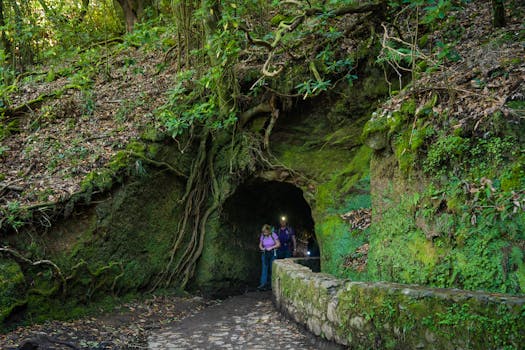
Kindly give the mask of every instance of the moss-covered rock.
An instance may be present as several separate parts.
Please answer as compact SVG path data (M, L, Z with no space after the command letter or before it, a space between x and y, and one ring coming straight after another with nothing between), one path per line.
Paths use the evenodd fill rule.
M204 244L204 249L196 270L193 286L208 294L216 296L223 296L243 290L247 284L256 285L260 272L260 256L257 245L257 236L252 233L249 229L240 230L233 232L231 226L226 224L221 220L220 216L216 213L208 222Z
M8 317L15 308L26 304L27 302L26 288L27 288L24 275L19 265L15 262L4 259L0 259L0 323L4 321L4 319Z
M366 241L366 235L352 235L348 226L339 216L354 209L366 208L370 206L369 184L370 180L368 176L370 158L372 151L367 147L362 145L361 134L366 118L360 117L354 118L347 114L353 110L348 99L334 102L328 114L332 116L330 119L324 118L321 111L314 109L300 119L293 117L289 120L294 124L283 126L293 128L293 137L286 136L276 129L272 145L276 156L288 167L300 172L310 179L315 188L309 201L315 225L315 233L320 247L322 260L322 271L346 277L349 273L342 268L344 257ZM339 124L336 128L332 123Z

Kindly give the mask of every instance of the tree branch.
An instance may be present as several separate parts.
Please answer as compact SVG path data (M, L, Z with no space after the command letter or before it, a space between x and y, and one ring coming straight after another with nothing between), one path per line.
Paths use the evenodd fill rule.
M261 103L256 106L249 109L241 114L239 118L239 122L238 123L240 128L242 128L254 117L259 114L264 113L268 113L272 112L272 108L269 101L266 101Z

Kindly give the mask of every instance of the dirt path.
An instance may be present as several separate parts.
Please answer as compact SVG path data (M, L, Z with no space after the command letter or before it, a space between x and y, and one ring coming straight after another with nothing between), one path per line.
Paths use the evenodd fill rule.
M17 350L22 343L29 341L38 341L38 347L28 348L42 350L59 350L66 349L71 350L71 347L57 342L65 342L81 350L112 350L147 349L147 339L152 330L159 329L189 317L203 309L215 304L220 301L191 296L181 297L170 295L161 295L122 304L110 312L101 312L88 317L66 321L53 320L42 323L19 327L9 332L0 335L0 350Z
M232 297L216 305L209 307L190 317L152 332L148 339L148 348L153 350L176 349L344 349L338 345L324 341L310 333L278 312L273 305L270 292L252 292L239 296Z
M112 312L69 321L52 321L19 328L4 334L0 334L0 350L17 350L26 340L39 340L39 347L27 347L31 349L59 350L72 348L59 342L64 342L82 350L120 350L143 349L160 350L193 349L340 349L343 348L316 337L278 312L271 301L271 292L250 292L243 295L231 297L225 300L208 300L197 297L157 296L140 301L123 304Z

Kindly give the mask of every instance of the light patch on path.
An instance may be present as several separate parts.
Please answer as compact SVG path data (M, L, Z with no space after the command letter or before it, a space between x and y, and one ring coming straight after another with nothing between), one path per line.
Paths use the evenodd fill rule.
M155 331L148 337L148 349L154 350L197 349L314 349L334 350L343 348L335 344L327 342L315 336L277 311L272 302L270 293L257 293L253 292L230 298L217 305L209 307L190 317Z

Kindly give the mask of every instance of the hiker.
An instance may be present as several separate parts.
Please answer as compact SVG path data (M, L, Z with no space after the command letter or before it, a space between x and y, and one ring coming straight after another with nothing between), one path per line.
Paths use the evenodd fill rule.
M276 231L279 241L281 245L277 252L277 258L280 259L289 258L296 255L297 244L295 234L293 229L288 225L286 217L283 215L280 219L280 227Z
M272 232L270 225L266 224L262 226L262 230L259 241L259 247L261 251L262 269L260 281L260 285L256 288L259 290L267 290L271 289L271 274L272 264L277 256L277 249L281 246L277 235Z

